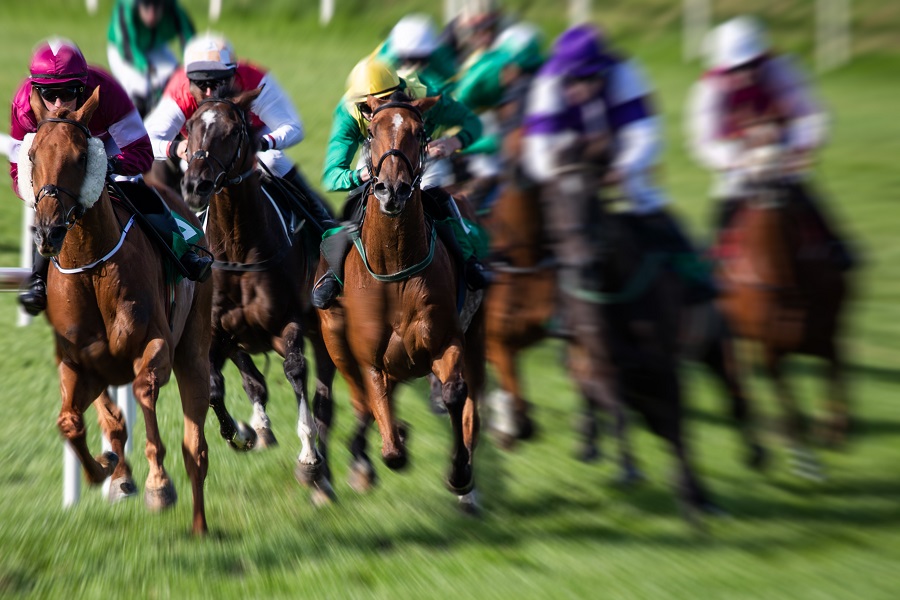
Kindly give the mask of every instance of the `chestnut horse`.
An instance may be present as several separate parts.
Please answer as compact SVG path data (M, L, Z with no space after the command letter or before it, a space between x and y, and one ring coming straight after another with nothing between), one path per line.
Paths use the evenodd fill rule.
M134 494L136 489L123 453L127 432L122 416L107 394L107 387L133 381L134 394L143 411L147 435L146 454L151 468L144 488L147 507L157 510L171 506L176 500L175 488L163 464L166 453L157 424L156 407L159 391L175 371L184 413L183 455L193 492L193 533L206 532L203 489L208 461L204 428L209 396L208 361L212 283L200 284L184 279L174 285L168 280L160 252L139 227L132 227L134 217L111 201L105 188L106 156L102 141L92 137L87 126L99 102L99 87L79 110L49 113L35 89L30 102L39 123L26 160L20 161L20 190L35 203L34 239L40 253L54 260L47 281L48 304L46 315L54 331L63 405L57 425L80 459L90 484L98 484L111 475L110 500ZM83 413L93 401L98 411L100 423L110 441L113 452L92 458L86 442ZM171 191L160 190L169 207L198 226L196 219Z
M221 436L234 448L243 450L275 443L266 409L268 393L264 376L255 366L250 354L274 350L284 358L283 371L295 394L298 410L297 432L302 444L295 471L299 482L312 488L314 503L328 502L333 495L327 467L327 437L332 411L331 387L335 370L318 330L318 320L311 308L310 293L315 267L317 240L285 222L266 191L262 189L247 112L262 88L244 92L231 99L219 96L202 100L187 124L189 165L183 180L188 205L195 210L208 209L205 222L210 247L215 257L211 347L210 351L211 389L210 404L219 419ZM222 370L226 359L231 359L241 372L244 389L253 405L252 429L234 420L225 407L225 382ZM312 412L307 394L307 363L304 353L304 334L310 335L316 358L317 385Z
M779 161L765 147L759 155L773 162L759 167L762 179L753 195L746 201L720 242L720 248L730 245L731 251L719 261L718 272L723 293L719 304L734 323L737 335L760 343L766 371L775 385L777 396L786 413L785 429L792 446L794 466L799 475L819 477L818 464L807 449L808 438L803 416L784 376L783 361L790 353L820 357L828 362L827 375L830 388L829 415L825 428L826 440L838 444L844 440L849 424L848 408L843 373L844 361L839 341L841 314L849 291L846 277L827 255L813 223L805 215L806 209L796 196L804 192L797 183L785 183L767 174Z
M419 184L423 167L425 143L423 116L438 98L411 99L397 91L388 100L368 96L365 113L370 120L367 148L373 183L364 199L364 218L353 250L346 258L343 296L334 307L320 312L325 339L334 362L347 380L357 419L357 431L351 443L353 484L358 490L374 483L374 471L366 452L365 432L374 417L381 433L383 460L390 469L400 469L408 463L404 429L393 417L393 394L397 383L432 373L441 381L442 397L452 423L453 445L447 486L458 496L462 510L478 510L474 492L473 461L479 426L477 400L484 379L483 312L479 307L465 332L456 311L458 276L454 263L425 214Z

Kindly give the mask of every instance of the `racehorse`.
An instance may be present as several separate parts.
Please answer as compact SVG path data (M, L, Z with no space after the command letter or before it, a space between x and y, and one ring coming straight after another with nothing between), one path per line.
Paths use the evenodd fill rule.
M208 209L205 224L211 250L215 256L211 346L210 351L211 392L210 403L220 423L220 434L233 448L244 450L276 443L266 411L268 392L263 374L255 366L250 354L274 350L284 358L283 370L295 394L298 408L297 432L302 444L295 472L301 484L312 487L315 504L328 502L333 496L327 465L327 439L332 413L331 387L335 371L318 329L318 320L309 301L317 253L317 239L310 242L301 227L295 229L283 218L269 194L261 187L248 115L249 106L261 91L260 87L229 98L230 92L203 100L187 123L189 165L184 177L184 189L189 206L195 210ZM252 429L234 420L225 406L225 382L222 370L225 360L230 358L241 372L243 386L253 406ZM316 391L311 410L307 395L307 363L304 353L304 333L311 338L316 360Z
M560 169L555 180L545 187L548 226L560 265L559 282L563 309L572 338L568 345L568 366L582 394L591 405L619 418L623 415L622 401L641 414L652 432L666 441L674 453L678 464L676 490L686 517L692 522L699 512L716 512L716 508L692 467L683 430L684 411L680 387L678 350L683 288L679 275L664 267L660 256L645 249L629 214L613 214L596 199L596 177L583 165L574 163Z
M204 428L209 396L208 361L204 358L209 349L212 284L200 284L184 279L175 284L167 276L162 258L142 230L132 226L135 217L111 201L104 184L107 160L102 140L92 137L87 126L99 102L99 87L78 111L48 112L36 90L32 90L31 105L39 124L19 174L21 197L33 200L35 209L34 241L42 255L52 257L56 268L49 271L47 318L55 332L56 352L62 398L58 427L78 455L90 484L98 484L111 475L110 501L137 493L128 463L122 460L127 431L121 414L106 392L107 387L133 381L134 394L143 411L147 435L146 452L150 470L145 486L146 506L159 511L175 503L176 491L163 464L166 453L157 424L156 407L159 392L174 370L184 410L183 456L193 491L193 533L206 532L203 488L208 462ZM100 423L114 450L92 458L86 442L83 413L92 401L98 410ZM160 189L168 206L186 220L197 221L178 198Z
M849 290L845 275L829 258L820 233L809 217L799 195L805 193L800 184L789 182L777 176L781 159L778 150L764 146L754 154L764 162L755 167L759 175L754 192L735 215L732 226L724 231L719 243L718 274L723 292L720 305L734 324L738 335L760 343L766 371L775 385L777 396L786 413L785 429L793 447L795 467L802 475L818 476L818 465L806 449L808 438L803 416L784 376L783 361L788 354L799 354L820 357L828 362L827 375L830 388L829 417L824 428L826 440L838 445L844 441L849 423L848 407L843 373L844 361L839 341L841 315Z
M441 383L443 401L449 414L454 437L447 486L458 496L462 510L475 512L473 461L479 426L477 399L484 381L483 312L479 307L466 330L461 323L456 304L459 280L454 264L424 212L420 184L426 142L422 115L434 105L438 98L410 99L400 91L385 100L369 96L363 110L370 122L366 153L373 182L364 199L364 220L354 236L355 251L346 257L343 298L330 309L319 311L329 353L347 381L358 422L352 445L351 485L361 490L374 483L374 470L366 452L366 430L374 418L382 438L382 458L389 468L396 470L406 466L405 428L393 418L393 393L397 383L433 373Z

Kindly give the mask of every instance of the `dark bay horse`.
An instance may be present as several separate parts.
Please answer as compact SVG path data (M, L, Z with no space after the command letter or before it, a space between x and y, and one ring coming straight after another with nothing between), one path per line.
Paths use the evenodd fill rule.
M204 428L209 396L208 360L212 283L200 284L184 279L174 285L168 280L159 252L125 209L113 205L105 189L106 155L102 141L91 136L87 126L99 102L99 87L78 111L49 113L35 89L30 102L39 124L26 160L20 161L20 182L24 198L35 198L34 240L41 254L53 258L56 268L49 269L47 318L55 332L57 361L63 402L57 426L80 458L90 484L98 484L111 475L110 500L134 494L136 489L123 453L127 432L122 416L106 392L107 386L133 382L134 394L143 411L147 435L146 454L151 468L144 488L147 507L158 511L175 503L176 491L163 464L166 453L157 424L156 407L159 391L175 371L184 411L183 456L193 491L193 533L206 532L203 489L208 463ZM92 458L86 443L83 413L93 401L113 452ZM169 207L198 226L196 219L178 198L160 189Z
M827 377L830 395L828 407L830 414L824 428L825 440L837 444L843 443L849 424L848 406L843 373L844 359L840 344L841 315L849 292L849 285L845 275L830 259L821 236L798 195L805 193L800 184L785 181L771 175L780 163L779 153L763 148L756 155L769 162L758 167L760 175L754 194L745 202L718 244L721 249L718 273L724 292L719 304L729 316L739 335L760 343L765 369L775 385L777 396L786 413L785 429L792 446L794 465L799 474L818 477L818 464L807 449L808 438L803 416L787 382L783 369L784 359L793 353L821 358L828 362Z
M208 208L205 223L210 247L215 257L211 347L209 355L211 375L210 405L219 419L221 436L234 448L245 449L276 443L266 411L268 392L263 374L255 366L250 355L273 350L284 358L283 370L295 394L298 410L297 432L302 444L295 471L299 482L312 488L314 503L328 502L333 496L327 465L327 439L332 413L331 387L335 371L318 329L318 319L309 301L317 253L317 240L308 245L301 228L294 230L284 220L267 192L262 189L247 113L260 88L229 97L204 99L187 124L189 165L183 180L189 206L196 211ZM225 381L222 371L226 358L232 360L241 373L244 388L254 408L250 427L235 421L225 407ZM304 333L311 338L316 360L317 387L311 408L307 395L307 363L304 353Z
M389 469L400 469L408 463L404 427L394 419L393 393L398 383L432 373L441 381L442 397L452 423L453 439L448 487L458 496L463 510L475 510L473 460L479 427L477 400L484 380L483 313L479 307L465 331L457 314L458 275L453 262L424 212L420 185L425 145L423 115L437 101L436 97L411 100L399 91L386 100L368 96L366 114L370 117L368 151L373 184L365 198L365 211L355 250L346 257L343 297L331 308L320 312L323 330L331 357L348 382L357 420L357 432L351 444L353 487L363 488L374 482L374 471L366 452L366 432L373 419L377 422L382 440L382 456Z

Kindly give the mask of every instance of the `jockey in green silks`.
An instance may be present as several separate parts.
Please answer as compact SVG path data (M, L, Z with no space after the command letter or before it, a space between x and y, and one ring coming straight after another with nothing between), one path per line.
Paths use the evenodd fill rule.
M380 60L368 57L355 66L348 79L348 89L335 108L323 173L323 185L327 191L351 191L343 214L352 214L363 196L363 186L372 176L364 163L353 167L353 159L367 136L368 124L359 107L369 95L384 98L399 90L414 98L440 95L439 101L424 115L425 131L429 139L425 169L420 184L427 207L433 204L438 234L448 250L463 267L466 284L473 289L484 288L488 280L472 248L485 245L478 240L457 240L454 229L467 235L475 230L463 224L453 197L441 188L450 169L444 169L447 157L457 150L467 147L481 135L481 125L477 117L467 108L439 90L427 77L415 77L412 83L400 78L394 69ZM329 308L341 291L343 260L349 248L349 237L333 235L323 240L323 252L331 268L316 284L313 294L313 305L321 309ZM440 138L440 132L455 127L456 134ZM469 248L468 258L461 247L461 242ZM452 227L447 223L456 223L458 227Z

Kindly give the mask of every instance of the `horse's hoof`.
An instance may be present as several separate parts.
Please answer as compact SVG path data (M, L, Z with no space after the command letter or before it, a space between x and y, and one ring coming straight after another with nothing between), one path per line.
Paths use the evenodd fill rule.
M519 419L518 428L517 439L522 440L533 440L537 435L538 429L533 420L530 417L526 416Z
M371 490L377 483L377 475L371 463L364 461L354 461L351 465L348 477L348 484L352 490L358 493L363 494Z
M388 468L394 471L399 471L405 469L408 465L408 455L404 452L397 452L383 456L383 461Z
M253 449L257 442L257 438L256 431L247 424L243 422L237 422L235 425L236 431L232 438L228 442L232 449L243 452L248 451Z
M401 444L405 447L407 446L410 439L410 426L408 422L404 421L398 421L397 424L398 437Z
M336 495L328 479L324 477L322 477L313 484L311 495L311 501L314 507L319 508L334 504L337 500Z
M322 475L323 467L324 462L319 458L316 463L310 464L303 463L298 461L294 471L297 481L305 487L310 487L314 485L316 481L320 479Z
M177 494L173 483L169 480L165 485L159 488L153 488L147 487L145 490L145 503L148 509L155 512L163 511L173 506L177 501Z
M135 496L138 490L136 485L132 478L126 476L112 480L109 488L108 499L110 503L115 503L122 500Z
M272 447L277 446L278 442L270 428L259 428L255 430L255 442L253 445L253 450L260 450Z
M449 490L459 496L465 496L474 490L474 479L471 465L466 465L462 475L463 482L458 481L454 477L452 472L446 481L446 484Z
M502 431L496 430L492 430L492 436L497 446L502 450L507 451L511 451L515 448L517 440L515 436Z
M462 513L468 516L475 517L481 517L481 510L478 502L476 493L473 488L468 494L458 495L458 506Z

